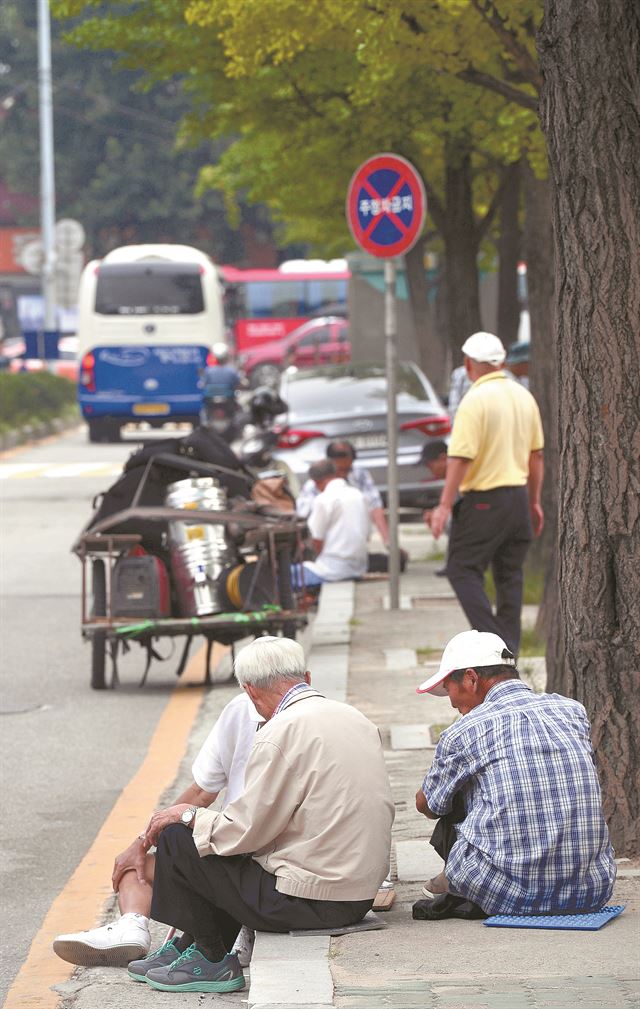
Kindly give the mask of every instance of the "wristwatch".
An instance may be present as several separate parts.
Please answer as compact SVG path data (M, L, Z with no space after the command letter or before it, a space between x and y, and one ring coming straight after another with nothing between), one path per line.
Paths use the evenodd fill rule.
M181 815L181 821L185 826L191 826L198 808L197 806L191 806L190 808L184 811Z

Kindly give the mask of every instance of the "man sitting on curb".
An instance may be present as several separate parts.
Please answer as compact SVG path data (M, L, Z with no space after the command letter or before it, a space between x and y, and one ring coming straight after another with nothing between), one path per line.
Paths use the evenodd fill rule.
M305 585L310 586L362 577L367 569L367 544L370 526L366 503L361 492L348 484L344 478L339 477L334 463L327 458L311 465L309 475L318 489L307 524L316 554L315 561L303 561ZM292 572L295 583L300 582L300 570L297 564Z
M356 461L356 450L351 442L344 440L330 441L326 450L326 457L334 463L337 475L362 493L372 522L376 527L385 547L389 546L389 530L384 511L382 498L369 471ZM311 513L314 501L318 495L319 491L315 481L310 477L303 486L296 501L296 511L300 518L308 518Z
M292 929L330 929L358 923L368 911L388 868L394 808L378 729L353 707L327 699L310 687L301 645L286 638L260 637L242 650L236 659L235 676L267 723L258 734L246 766L244 794L220 812L180 804L153 815L146 840L157 845L151 916L184 932L176 942L181 954L169 964L164 954L129 964L130 977L163 991L227 992L243 989L245 981L237 958L231 951L241 924L265 931L286 932Z
M430 770L415 798L418 812L438 821L430 843L446 862L444 872L426 885L427 892L444 894L432 901L419 901L414 907L414 917L449 917L465 900L477 906L478 914L461 914L465 917L495 914L522 915L589 913L600 909L611 895L615 879L615 863L602 808L601 796L590 739L590 726L583 705L557 694L536 694L520 680L513 655L498 635L474 630L456 635L445 648L439 670L417 688L419 693L448 695L452 706L464 716L441 734Z
M121 966L148 953L151 942L149 924L155 856L148 853L151 843L142 833L115 861L112 878L113 889L117 892L121 918L110 924L88 931L57 936L53 944L54 951L65 961L84 966ZM237 798L243 792L245 767L258 730L265 722L246 694L240 694L226 705L204 743L192 767L193 781L175 801L193 807L209 807L215 800L219 792L226 788L225 805ZM250 930L242 929L235 947L242 966L249 966L254 938ZM178 953L170 941L166 946L176 957Z

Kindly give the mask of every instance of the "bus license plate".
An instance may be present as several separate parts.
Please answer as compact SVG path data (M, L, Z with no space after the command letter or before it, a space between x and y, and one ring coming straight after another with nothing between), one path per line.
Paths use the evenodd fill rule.
M139 403L133 405L133 414L138 416L151 415L168 415L170 408L168 403Z

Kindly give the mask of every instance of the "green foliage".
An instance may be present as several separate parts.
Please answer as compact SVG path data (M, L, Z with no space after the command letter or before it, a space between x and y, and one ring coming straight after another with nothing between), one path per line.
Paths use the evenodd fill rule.
M71 33L76 44L121 52L126 66L144 69L148 82L178 80L193 109L183 122L181 142L199 143L205 138L228 138L228 146L200 172L200 195L213 186L223 193L228 208L233 208L239 196L268 205L277 219L286 224L288 238L313 244L328 254L343 250L350 242L344 217L344 200L350 176L361 160L381 149L391 149L410 158L422 172L434 200L443 198L445 146L454 137L473 149L477 214L485 213L498 184L500 166L542 148L535 112L465 79L471 67L492 80L521 79L520 91L530 102L535 90L520 68L534 58L532 24L541 14L541 1L511 0L502 30L510 44L503 45L481 11L492 4L453 0L436 0L427 7L390 0L305 0L154 0L122 2L116 8L82 0L57 0L52 7L59 16L86 15Z
M525 564L524 573L523 596L523 603L526 605L540 605L542 599L544 588L544 572L538 568L531 565ZM488 570L485 575L485 590L491 602L495 603L496 598L495 585L491 570ZM540 651L534 654L542 654Z
M536 633L535 628L526 628L525 626L522 630L519 654L519 658L538 656L544 656L546 652L546 641Z
M216 147L207 137L194 147L175 145L180 121L192 108L180 87L170 80L151 88L140 70L118 69L114 52L92 53L65 44L59 23L52 22L52 62L57 216L81 219L87 233L89 250L99 255L122 242L180 240L201 246L220 259L237 259L237 239L226 222L222 194L210 191L194 194L199 170L216 156ZM12 103L5 113L0 131L0 176L15 191L38 194L39 180L36 5L28 0L6 0L0 7L0 99L8 93ZM37 225L37 206L18 222L24 225Z
M75 384L64 378L46 372L16 373L0 373L0 429L7 430L17 428L28 423L50 420L72 412L76 404L76 391Z

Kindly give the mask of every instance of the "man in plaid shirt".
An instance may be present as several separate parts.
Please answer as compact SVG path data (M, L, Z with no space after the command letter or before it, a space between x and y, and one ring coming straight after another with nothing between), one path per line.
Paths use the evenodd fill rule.
M536 694L519 679L514 657L498 635L473 630L454 636L444 651L439 671L419 686L418 692L449 696L451 703L463 716L441 735L432 764L416 797L416 808L429 818L440 818L431 842L446 862L444 873L427 884L426 893L448 893L476 904L487 914L548 914L598 911L610 898L615 880L615 862L602 809L601 795L590 739L590 726L583 705L556 694Z

